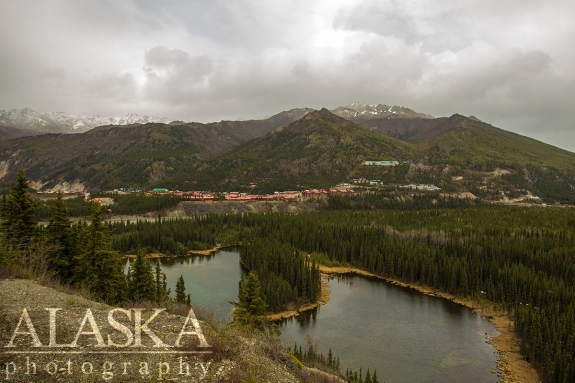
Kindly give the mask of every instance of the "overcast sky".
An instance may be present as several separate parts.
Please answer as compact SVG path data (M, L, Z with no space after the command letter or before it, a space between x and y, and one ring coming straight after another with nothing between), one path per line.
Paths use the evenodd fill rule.
M436 116L473 115L498 127L527 135L575 152L575 1L569 0L400 0L251 0L109 1L79 0L57 1L1 0L0 5L0 110L28 107L41 112L61 111L73 114L119 116L134 113L199 122L266 117L295 107L332 108L357 102L399 105Z

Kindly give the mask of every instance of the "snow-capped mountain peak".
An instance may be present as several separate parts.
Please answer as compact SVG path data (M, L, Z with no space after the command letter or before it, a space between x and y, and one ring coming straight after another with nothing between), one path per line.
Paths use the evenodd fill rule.
M388 118L433 118L433 116L426 114L416 112L408 108L393 105L381 104L371 105L358 102L355 102L347 106L336 108L332 112L346 119L363 119Z
M130 113L124 117L103 117L98 115L90 116L81 116L73 115L62 112L40 113L28 108L19 109L13 109L9 111L0 110L0 125L4 125L29 130L45 133L79 133L87 131L98 126L109 125L122 125L152 123L170 123L172 120L165 118L161 118L146 116L140 116L134 113Z

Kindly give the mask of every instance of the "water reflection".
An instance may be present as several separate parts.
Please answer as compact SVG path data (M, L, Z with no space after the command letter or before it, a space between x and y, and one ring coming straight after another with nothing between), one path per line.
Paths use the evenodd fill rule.
M175 285L179 276L183 275L187 294L191 295L192 304L194 308L204 308L216 311L217 316L224 320L229 320L232 307L227 301L237 300L240 278L245 273L239 265L239 253L235 248L224 250L220 250L216 254L204 255L196 255L184 257L177 257L159 258L162 270L166 275L167 287L172 289L172 297L175 297ZM124 269L127 273L128 261ZM155 264L156 258L149 261Z
M286 346L293 346L294 341L305 347L307 337L311 336L319 345L322 352L326 353L330 347L340 359L343 372L347 368L377 369L379 381L427 383L436 382L496 382L496 376L489 371L495 368L496 352L485 340L497 334L493 326L468 309L447 300L424 295L414 290L394 285L375 278L368 278L350 274L329 278L330 301L325 305L291 318L281 321L282 338ZM232 307L226 302L237 299L239 281L244 271L239 264L239 255L237 251L229 249L212 255L161 259L162 267L167 276L167 284L173 291L177 278L182 274L194 305L217 310L222 319L228 318Z
M282 337L286 345L293 345L294 341L305 346L307 337L311 336L318 342L324 353L330 348L340 357L343 371L347 368L377 369L381 381L394 382L495 382L497 377L489 372L495 367L495 348L485 343L487 332L489 337L497 334L492 325L464 307L449 301L424 295L416 291L387 283L378 279L348 275L330 279L331 298L327 304L309 313L303 313L298 317L281 321Z

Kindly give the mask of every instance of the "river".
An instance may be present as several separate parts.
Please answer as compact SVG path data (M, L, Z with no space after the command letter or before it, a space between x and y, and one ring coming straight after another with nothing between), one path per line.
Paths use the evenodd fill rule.
M493 346L484 341L498 334L493 325L467 308L444 299L428 296L411 289L394 285L378 279L354 275L346 275L328 280L331 296L328 303L314 310L281 322L282 340L287 347L293 345L294 341L306 348L306 341L317 343L325 355L330 347L334 354L340 357L342 372L347 368L377 371L379 381L388 383L475 382L497 382L497 376L490 372L496 368L497 352ZM162 268L167 277L167 282L173 291L177 278L184 276L187 292L191 293L194 307L204 307L216 310L221 318L228 318L231 311L228 301L237 299L238 283L243 272L239 262L239 253L234 250L221 250L211 256L199 256L171 259L162 259Z

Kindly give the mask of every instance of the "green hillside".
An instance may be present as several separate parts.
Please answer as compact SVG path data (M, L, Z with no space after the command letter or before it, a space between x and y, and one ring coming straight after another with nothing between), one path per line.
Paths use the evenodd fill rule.
M150 124L122 127L114 126L100 127L85 133L70 135L46 135L11 139L0 143L0 181L11 181L22 165L31 179L45 189L64 181L79 181L92 190L126 187L148 188L161 187L184 190L249 191L264 193L289 189L328 188L340 182L356 179L375 180L391 188L411 183L434 184L446 192L470 192L478 197L495 202L552 202L575 203L575 154L529 138L499 129L475 119L454 115L448 118L424 119L420 118L372 119L362 126L338 116L325 109L309 113L310 109L294 109L263 120L243 121L224 121L217 123ZM364 160L399 160L399 166L363 166Z
M407 143L387 137L337 116L325 109L307 114L304 118L278 129L263 137L240 146L228 154L203 163L196 164L193 176L198 187L227 190L255 183L259 186L255 190L270 191L281 189L316 187L329 187L346 180L363 166L363 161L371 159L396 159L400 161L413 158L415 151L414 147Z
M94 188L121 183L145 184L156 178L161 178L167 168L194 160L199 153L213 151L211 145L204 145L196 137L210 133L200 131L189 125L174 126L161 124L149 124L144 126L130 127L102 127L86 133L73 135L54 134L11 140L0 144L0 157L4 160L6 173L3 179L8 179L23 165L30 179L46 181L47 186L64 180L69 181L79 180ZM205 142L212 142L211 137Z
M240 144L265 134L278 127L303 117L310 109L294 109L263 120L237 121L224 121L209 124L193 123L171 124L152 123L143 125L121 126L104 126L79 134L52 134L8 140L0 143L0 180L7 181L14 179L16 173L21 166L25 166L28 176L35 181L41 181L46 188L63 181L71 182L78 180L93 190L126 186L145 187L171 177L178 179L180 174L189 174L190 166L200 159L204 159L224 154Z
M433 164L439 161L455 165L461 165L466 166L470 164L479 169L492 170L497 167L516 165L530 165L555 168L561 170L573 170L575 166L575 154L521 135L496 128L488 124L470 119L460 115L453 115L431 129L423 131L411 137L409 142L422 143L419 147L423 148L423 159Z
M503 170L500 179L482 180L493 182L498 185L509 185L515 188L523 188L547 199L575 203L575 154L530 138L496 128L488 124L458 115L454 115L432 129L420 132L409 140L418 144L421 161L429 165L438 167L444 170L450 164L449 176L462 176L466 172L474 172L478 174ZM489 188L489 182L482 185L475 185Z

